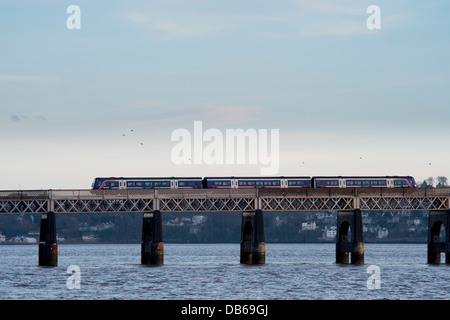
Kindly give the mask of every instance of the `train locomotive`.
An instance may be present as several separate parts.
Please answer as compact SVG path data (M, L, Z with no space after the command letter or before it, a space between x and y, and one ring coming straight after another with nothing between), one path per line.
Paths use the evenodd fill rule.
M218 189L271 188L353 188L366 187L389 188L413 188L417 186L414 178L410 176L316 176L312 177L300 176L256 177L234 177L229 177L140 177L96 177L92 185L92 189Z

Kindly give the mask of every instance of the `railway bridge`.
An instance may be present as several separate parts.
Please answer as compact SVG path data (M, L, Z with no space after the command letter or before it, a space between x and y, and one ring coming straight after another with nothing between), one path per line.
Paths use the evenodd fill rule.
M265 264L265 246L263 212L337 211L336 263L364 264L364 242L361 211L382 211L429 210L428 237L428 263L433 264L440 263L441 252L446 253L446 263L450 263L450 188L371 188L302 188L296 189L266 188L244 189L133 189L109 190L0 190L0 214L18 214L41 213L41 225L39 245L39 265L48 266L57 265L57 249L55 215L69 213L103 213L112 212L139 213L143 215L141 254L141 263L148 265L163 264L164 249L161 214L167 212L242 212L241 245L241 263L250 264ZM440 231L443 224L445 228L445 239L440 239Z

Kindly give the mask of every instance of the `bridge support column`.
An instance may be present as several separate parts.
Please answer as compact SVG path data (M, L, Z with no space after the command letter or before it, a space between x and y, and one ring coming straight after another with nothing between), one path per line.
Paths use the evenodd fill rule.
M57 266L57 246L56 231L55 212L48 212L41 215L40 235L39 244L39 254L38 262L39 266Z
M351 253L351 264L364 264L364 250L363 231L361 211L358 209L348 211L338 211L337 218L336 254L336 263L349 263L349 253ZM349 230L351 234L349 236Z
M446 257L446 263L450 265L450 226L449 228L450 220L450 210L430 210L429 213L428 236L428 264L441 264L441 252L444 252ZM445 239L441 239L440 234L441 226L444 225L445 229Z
M242 216L241 243L240 244L240 263L245 264L265 264L265 241L263 217L263 212L259 209L254 211L243 211Z
M151 212L147 212L143 214L142 242L141 243L141 264L148 265L162 265L164 261L164 247L162 231L162 225L161 212L158 210Z

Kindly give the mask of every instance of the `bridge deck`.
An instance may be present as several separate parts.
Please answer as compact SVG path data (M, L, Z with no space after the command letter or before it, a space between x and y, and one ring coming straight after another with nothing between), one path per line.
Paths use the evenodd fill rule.
M295 189L270 189L201 189L103 190L19 190L0 191L0 214L19 213L41 213L51 211L58 213L134 212L139 212L157 210L169 212L241 211L260 209L264 211L311 211L334 210L445 210L450 208L450 188L351 188Z

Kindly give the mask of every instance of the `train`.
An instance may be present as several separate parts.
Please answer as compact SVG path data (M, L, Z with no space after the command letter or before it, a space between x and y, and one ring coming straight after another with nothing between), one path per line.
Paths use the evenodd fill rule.
M311 177L303 176L254 177L235 177L232 176L228 177L96 177L92 185L92 189L218 189L271 188L352 188L367 187L390 188L413 188L417 187L415 180L412 176L315 176Z

